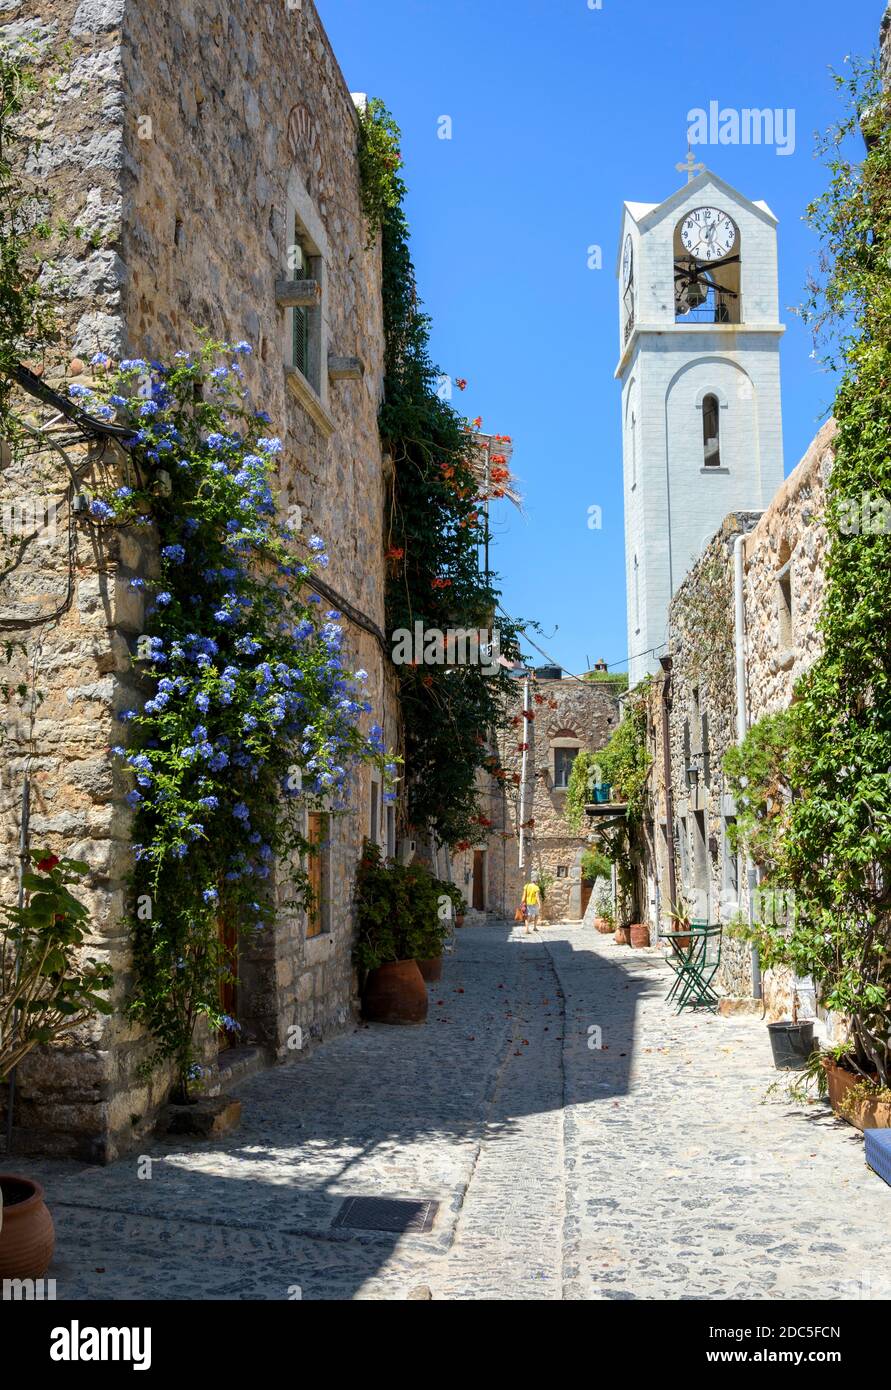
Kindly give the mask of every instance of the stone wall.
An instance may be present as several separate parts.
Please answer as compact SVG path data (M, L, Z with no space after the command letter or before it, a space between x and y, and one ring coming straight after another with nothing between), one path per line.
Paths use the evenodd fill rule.
M673 824L667 819L662 741L662 680L655 683L649 698L654 762L651 777L654 820L651 848L644 853L649 919L654 931L670 929L669 855L673 856L678 896L685 898L694 916L731 925L734 919L747 921L750 913L749 864L733 851L731 829L737 811L722 772L724 755L737 740L737 701L735 664L734 555L738 538L742 538L746 725L791 703L795 682L820 654L820 638L817 625L825 582L826 529L823 520L825 483L831 467L835 424L827 423L765 512L730 514L685 579L671 605L669 734ZM755 982L751 947L725 931L720 981L727 995L750 996ZM788 971L768 971L761 982L766 1009L774 1017L788 1015L794 981Z
M563 814L567 793L554 785L554 750L556 746L573 747L595 752L604 747L618 722L620 684L573 679L541 679L530 682L530 721L518 713L511 734L498 742L498 754L508 777L504 783L489 778L486 818L491 821L484 847L485 911L511 919L520 901L523 885L533 873L548 880L543 916L551 921L580 920L582 913L581 857L591 837L586 824L577 832L568 825ZM453 864L454 878L472 905L474 855L481 845L457 852ZM522 742L528 742L525 789L521 811ZM524 824L524 868L519 865L519 828Z
M246 383L284 441L279 478L280 506L328 541L328 583L378 627L384 629L383 507L387 481L376 422L382 387L383 338L379 247L367 248L358 181L356 110L311 0L298 7L199 0L144 6L128 0L49 0L5 7L0 37L36 27L58 54L70 42L61 81L29 117L35 137L27 168L47 188L56 221L74 230L50 247L57 269L43 273L60 301L63 334L58 359L46 362L47 380L68 372L87 382L92 352L164 358L197 342L197 329L253 344ZM0 892L13 893L21 776L28 754L32 773L32 838L88 860L95 940L116 968L118 1003L128 987L128 943L121 923L131 824L108 749L126 736L115 715L146 696L129 660L143 615L128 578L152 572L156 557L126 534L108 537L87 521L72 521L69 559L67 479L57 458L18 459L0 478L4 498L56 489L60 505L55 549L29 542L0 581L0 620L48 610L73 587L60 617L25 632L11 668L12 683L36 663L43 702L36 711L10 706L0 761L3 828L0 844ZM363 773L351 814L333 823L326 859L326 932L307 941L304 917L282 909L276 926L241 956L238 1010L246 1035L275 1059L291 1056L289 1028L298 1024L305 1045L342 1028L352 1016L355 982L351 961L353 875L364 834L383 839L385 825L370 826L370 774ZM20 1141L102 1160L126 1149L151 1124L168 1078L149 1084L137 1077L148 1044L116 1014L66 1052L31 1059L20 1069ZM323 284L323 301L314 319L308 376L292 369L289 310L276 305L275 280L288 277L298 228L314 258L311 273ZM398 743L398 710L390 666L376 637L348 622L348 655L369 673L368 696L390 747ZM100 459L80 449L74 458L89 482ZM354 359L349 376L328 374L329 358ZM206 1040L211 1087L215 1082L215 1041ZM287 895L287 866L278 866L278 901Z

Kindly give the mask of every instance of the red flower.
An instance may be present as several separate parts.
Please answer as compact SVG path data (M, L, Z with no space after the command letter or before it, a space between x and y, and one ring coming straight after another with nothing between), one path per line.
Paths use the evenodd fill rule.
M534 711L530 710L523 710L523 717L529 720L534 720L535 716Z
M60 863L59 856L51 855L37 862L36 867L40 872L48 873Z
M404 548L392 547L386 551L386 559L401 560L404 556Z
M481 429L483 422L482 417L476 417L472 423L474 428L478 430Z
M462 391L466 389L467 385L466 379L460 378L456 378L456 384L458 388Z
M452 582L450 579L444 578L435 578L432 582L432 588L439 590L444 589L451 586Z
M528 743L522 743L517 746L517 751L526 751L530 748Z

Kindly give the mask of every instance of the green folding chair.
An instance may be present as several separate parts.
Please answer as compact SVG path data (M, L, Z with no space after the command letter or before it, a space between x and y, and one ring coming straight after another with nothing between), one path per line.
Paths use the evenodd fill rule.
M670 942L673 953L666 960L676 977L665 1002L671 1003L685 990L689 982L691 969L700 949L699 936L706 930L708 923L694 919L686 929L674 932L662 933L661 938Z
M686 1008L704 1008L715 1013L719 1003L719 997L714 987L714 980L720 968L722 947L723 929L722 924L710 924L697 931L694 946L684 973L684 983L679 995L677 1013Z
M676 1013L686 1008L717 1008L719 998L713 987L713 981L720 967L723 927L695 919L685 931L663 934L672 944L672 955L666 959L677 977L665 1002L677 1002Z

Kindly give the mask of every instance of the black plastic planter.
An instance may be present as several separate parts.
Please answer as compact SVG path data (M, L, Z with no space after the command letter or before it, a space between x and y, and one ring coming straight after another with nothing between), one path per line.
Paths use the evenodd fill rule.
M779 1069L792 1069L799 1070L803 1068L814 1048L813 1021L806 1021L795 1023L786 1021L768 1024L768 1028L775 1067Z

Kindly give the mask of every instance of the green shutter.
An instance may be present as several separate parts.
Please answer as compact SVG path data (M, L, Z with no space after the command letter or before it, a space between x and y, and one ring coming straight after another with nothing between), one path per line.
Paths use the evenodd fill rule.
M307 375L308 361L308 324L307 311L303 308L294 306L293 311L293 364L305 376Z

